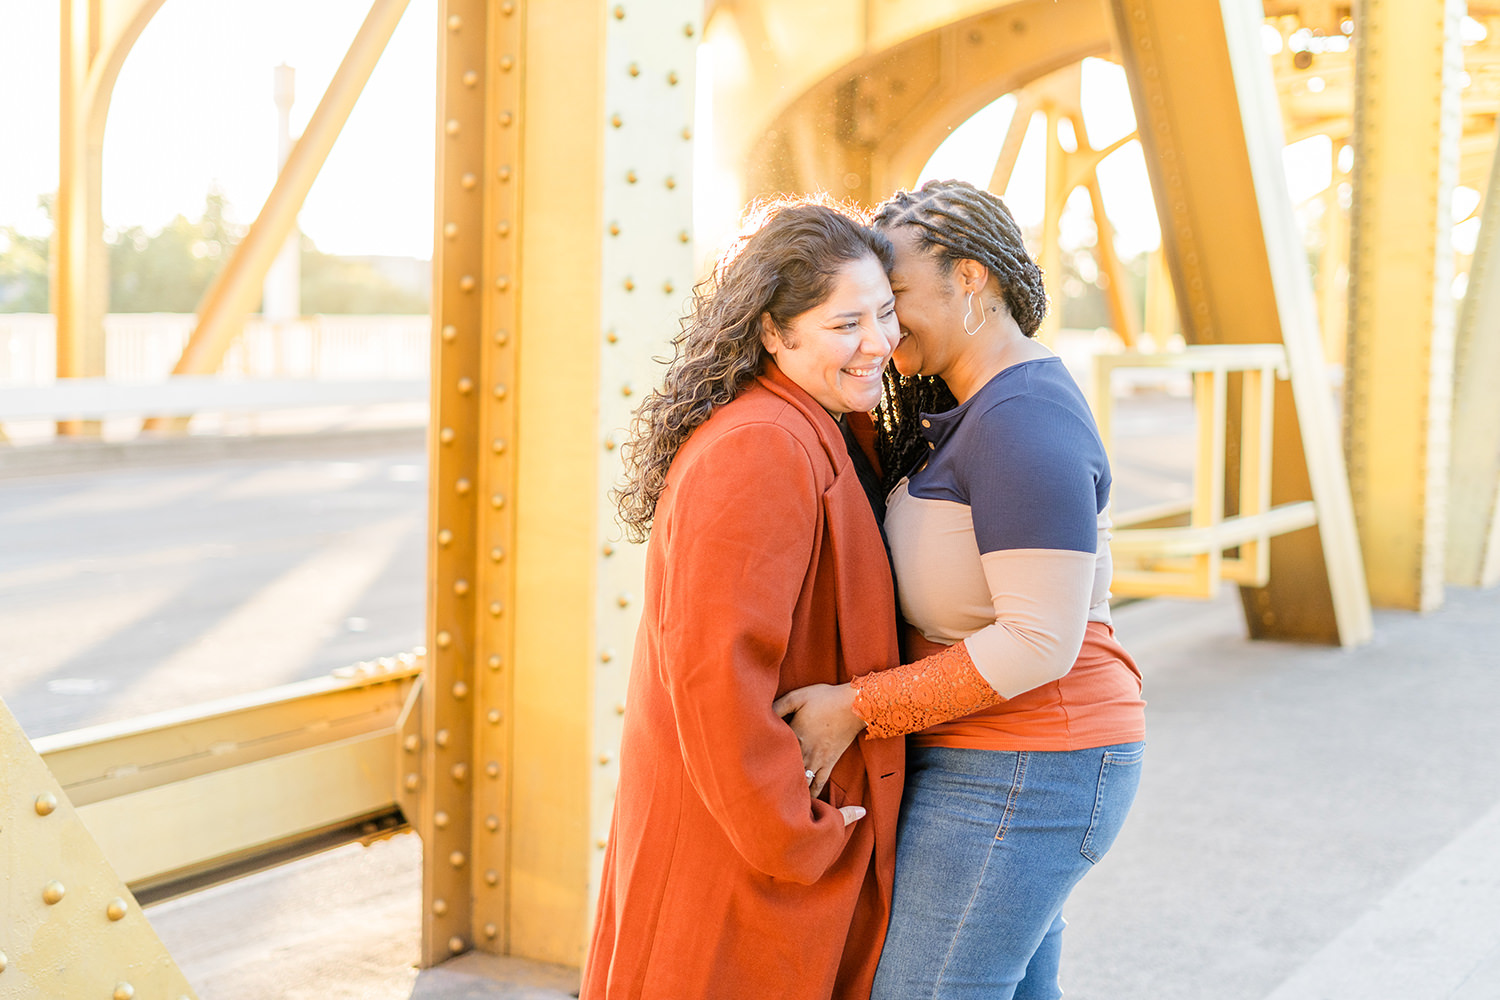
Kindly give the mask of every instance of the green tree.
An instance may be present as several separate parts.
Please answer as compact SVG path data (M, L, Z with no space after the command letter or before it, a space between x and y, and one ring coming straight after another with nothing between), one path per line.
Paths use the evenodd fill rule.
M301 307L304 314L423 314L429 310L428 296L390 280L367 261L326 254L318 250L311 240L303 237L301 258Z
M228 220L228 201L216 187L207 193L203 215L193 222L180 214L154 235L136 225L107 234L110 280L110 311L125 313L154 312L193 313L217 273L231 255L244 230Z
M0 227L0 313L33 312L46 313L49 309L49 236L27 236L10 226ZM50 195L38 198L38 203L50 220L52 203Z

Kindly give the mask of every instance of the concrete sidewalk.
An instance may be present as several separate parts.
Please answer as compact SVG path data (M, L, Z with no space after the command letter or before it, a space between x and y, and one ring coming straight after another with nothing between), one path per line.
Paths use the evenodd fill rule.
M1500 997L1500 699L1500 591L1449 590L1445 607L1427 616L1377 611L1375 641L1356 651L1249 641L1233 589L1213 604L1160 600L1136 603L1117 612L1117 628L1147 677L1149 748L1143 789L1123 836L1070 902L1063 984L1070 1000L1492 1000ZM572 970L468 956L418 974L414 968L420 919L419 845L409 836L363 848L350 848L151 909L151 918L204 1000L360 998L364 1000L562 1000L577 984Z

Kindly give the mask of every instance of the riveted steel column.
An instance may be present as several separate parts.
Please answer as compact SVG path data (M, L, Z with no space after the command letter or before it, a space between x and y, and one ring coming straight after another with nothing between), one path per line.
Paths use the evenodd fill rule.
M402 779L419 790L420 815L416 824L424 843L422 961L429 966L474 945L476 917L503 910L500 869L477 857L475 821L492 810L504 811L504 795L494 795L494 804L481 803L475 789L490 790L488 777L477 773L476 711L505 710L503 671L509 650L482 626L477 603L502 599L503 579L480 550L490 527L484 495L500 486L494 465L488 462L484 434L501 434L491 419L485 361L494 335L485 322L489 311L486 260L490 237L483 224L485 200L494 182L486 168L487 134L492 124L487 96L492 70L487 43L488 4L483 0L448 0L440 7L433 310L429 507L428 654L423 687L420 768Z
M621 714L641 588L642 552L621 542L606 492L619 478L619 448L635 401L660 376L652 361L673 333L691 285L691 99L700 10L691 2L626 3L447 0L442 16L435 315L430 665L425 693L424 844L424 961L431 963L471 946L572 965L582 962L612 804Z
M8 709L0 701L0 774L5 778L0 803L0 851L6 859L6 878L0 885L0 910L4 915L4 933L0 940L0 996L20 998L159 998L187 1000L193 992L123 882L118 878L69 800Z
M1494 389L1500 382L1500 278L1500 155L1492 163L1479 236L1469 271L1468 285L1458 322L1449 503L1450 518L1447 545L1447 580L1452 583L1473 586L1491 586L1500 581L1500 405Z
M1276 504L1312 499L1317 509L1318 526L1279 536L1271 544L1271 574L1267 586L1240 588L1251 635L1351 644L1367 640L1371 629L1368 601L1333 404L1322 354L1310 276L1285 183L1279 106L1261 41L1262 22L1258 6L1229 0L1214 5L1195 0L1112 0L1109 5L1131 89L1185 335L1192 343L1284 343L1291 379L1276 386L1271 501Z
M1353 195L1351 222L1349 348L1347 353L1346 438L1351 484L1372 599L1377 605L1422 610L1442 603L1454 343L1454 305L1452 297L1451 198L1458 168L1462 59L1459 32L1466 5L1462 0L1366 0L1355 8L1356 75Z

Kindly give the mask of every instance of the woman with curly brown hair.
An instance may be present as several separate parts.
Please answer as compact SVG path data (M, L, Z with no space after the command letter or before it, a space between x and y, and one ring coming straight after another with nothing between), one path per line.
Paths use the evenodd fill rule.
M866 415L880 399L884 366L897 341L889 241L841 211L822 204L780 203L698 285L661 389L648 396L636 414L618 501L622 520L635 541L649 536L644 606L628 690L616 804L581 997L806 1000L867 998L889 907L903 755L902 740L870 740L805 771L795 736L771 708L777 695L809 683L838 683L896 662L895 605L886 550L847 439L848 414Z
M1145 746L1140 674L1109 626L1109 463L1085 399L1056 356L1033 339L1047 308L1042 277L1001 199L962 182L948 181L897 194L877 211L875 226L891 237L897 257L891 273L901 331L878 420L889 494L885 519L903 616L916 631L904 666L787 694L778 704L802 739L809 768L839 754L858 735L887 738L911 732L891 920L873 991L873 1000L1056 1000L1064 903L1072 889L1113 843L1133 802Z

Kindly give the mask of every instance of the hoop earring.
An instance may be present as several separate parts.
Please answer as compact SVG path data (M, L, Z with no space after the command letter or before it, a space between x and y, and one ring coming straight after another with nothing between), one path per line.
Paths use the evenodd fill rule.
M972 290L968 295L966 313L963 319L963 326L967 335L971 337L977 334L984 326L987 320L983 307L983 302L981 299L980 322L973 330L969 330L969 318L973 311L972 305L974 293Z

